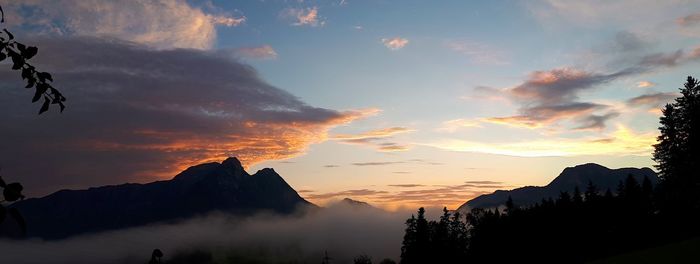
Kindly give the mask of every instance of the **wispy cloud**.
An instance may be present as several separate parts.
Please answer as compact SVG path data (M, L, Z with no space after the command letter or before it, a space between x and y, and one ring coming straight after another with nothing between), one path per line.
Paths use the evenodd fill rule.
M380 151L402 151L407 150L411 147L405 144L401 144L394 142L390 142L393 136L400 134L413 132L415 130L403 127L391 127L388 128L373 130L357 134L337 134L331 137L334 139L344 143L353 144L365 145L373 147Z
M243 57L257 59L276 59L278 55L276 51L269 45L264 45L256 47L245 47L234 49L234 53Z
M352 165L359 166L381 166L399 164L404 163L406 162L400 161L396 161L392 162L362 162L352 163Z
M503 65L511 63L506 58L502 51L494 48L490 45L470 40L451 40L446 42L446 46L450 49L465 56L474 63L480 64Z
M407 39L399 37L394 37L392 38L385 38L381 39L381 42L388 48L392 50L398 50L404 48L409 42Z
M495 190L513 187L503 182L491 181L465 181L467 182L450 185L429 185L416 183L394 184L386 185L389 187L395 187L394 191L383 191L368 189L354 189L345 191L311 194L304 194L305 198L322 202L329 199L346 197L359 199L374 204L389 208L393 207L446 206L450 209L455 209L462 204L470 199L482 194L491 192Z
M467 128L480 128L481 126L480 122L476 120L462 119L454 119L452 120L444 121L441 126L436 130L446 132L451 132L449 133L455 132L460 129Z

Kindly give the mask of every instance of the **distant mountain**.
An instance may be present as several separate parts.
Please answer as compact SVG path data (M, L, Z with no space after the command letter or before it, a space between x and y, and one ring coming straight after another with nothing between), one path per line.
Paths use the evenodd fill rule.
M342 205L345 205L353 207L362 208L374 208L373 206L368 203L348 198L345 198L338 202L338 203Z
M209 163L193 166L180 173L171 180L153 182L146 184L126 184L93 188L85 190L62 190L42 198L28 199L15 204L26 220L29 236L50 239L62 238L78 234L117 229L167 221L182 219L215 211L219 211L242 215L248 215L263 211L284 214L293 213L298 207L316 207L301 197L272 169L263 169L252 175L248 174L236 158L229 158L221 163Z
M572 192L577 185L583 193L590 180L595 185L603 192L609 189L614 192L618 186L619 182L625 180L628 175L633 175L637 181L641 183L646 176L655 185L658 181L658 177L654 171L648 168L631 168L611 169L597 164L590 163L564 169L554 180L547 185L542 187L530 186L523 187L511 190L499 190L492 193L479 196L467 202L457 209L463 212L471 208L491 208L503 205L510 195L516 205L530 205L550 197L555 198L559 196L560 192L565 191Z

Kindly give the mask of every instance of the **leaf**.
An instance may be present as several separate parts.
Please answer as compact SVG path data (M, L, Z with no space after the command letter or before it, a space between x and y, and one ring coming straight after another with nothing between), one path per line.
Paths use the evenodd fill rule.
M27 82L27 86L26 84L25 88L29 88L33 87L36 83L36 79L32 77L33 78L28 79Z
M3 53L0 53L0 61L4 61L7 57L8 56Z
M43 93L40 92L39 87L42 84L39 84L36 89L35 92L34 97L32 99L32 103L36 102L40 99L43 94Z
M7 29L3 29L6 34L8 35L9 39L10 40L14 39L14 37Z
M3 191L3 194L5 198L5 200L11 202L15 201L19 199L23 199L24 197L21 193L23 189L22 185L19 183L9 183L11 184L7 184Z
M65 108L65 105L61 102L57 103L59 104L61 114L64 110ZM64 99L65 101L65 98Z
M36 47L31 46L27 48L26 49L26 50L22 52L23 57L28 60L35 56L38 52L38 48Z
M42 82L45 82L45 80L50 80L52 83L53 81L51 74L47 72L38 72L37 75Z
M20 52L20 54L23 54L26 50L26 46L23 44L16 42L15 41L15 45Z
M21 74L22 79L28 79L32 77L32 70L28 68L23 68Z
M9 209L9 213L15 220L19 226L20 227L22 236L26 235L27 228L25 219L17 209L17 208L13 208L15 207Z
M36 89L35 94L32 100L32 102L37 102L41 97L41 96L45 94L48 89L51 88L48 84L44 83L39 83L36 85Z
M44 99L45 99L40 110L39 111L39 115L40 115L45 112L49 109L50 100L49 98L45 96Z
M24 58L20 55L13 51L8 49L8 56L9 54L13 62L13 66L12 69L15 70L21 69L25 62Z
M4 12L1 6L0 7L0 23L4 23Z

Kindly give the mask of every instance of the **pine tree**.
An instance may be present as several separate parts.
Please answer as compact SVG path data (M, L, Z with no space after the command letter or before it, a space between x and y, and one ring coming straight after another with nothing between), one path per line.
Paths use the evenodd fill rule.
M598 200L599 196L598 190L597 186L594 185L592 181L589 180L588 184L586 188L585 195L584 193L586 202L590 203L591 202L595 202Z
M689 76L684 86L680 90L681 95L674 103L666 105L662 112L660 132L653 157L658 164L656 165L661 177L659 188L659 201L663 211L669 213L680 214L684 211L689 211L695 213L700 209L700 103L700 82L694 78Z
M401 263L404 264L417 263L415 258L416 246L416 225L417 221L414 215L410 215L412 216L405 222L406 226L405 233L401 249Z
M580 205L584 202L583 201L582 195L578 186L576 186L574 190L572 199L574 204L576 205Z

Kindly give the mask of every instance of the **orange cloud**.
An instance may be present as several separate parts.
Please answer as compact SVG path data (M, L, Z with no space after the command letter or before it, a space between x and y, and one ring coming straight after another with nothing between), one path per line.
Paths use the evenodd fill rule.
M312 7L310 8L288 8L283 11L282 16L287 17L294 19L292 25L297 26L304 26L306 25L315 27L316 26L322 26L326 23L320 19L318 11L318 7Z
M128 182L141 182L171 177L188 166L211 161L219 161L230 156L237 156L247 166L266 160L289 158L303 153L308 146L328 139L328 131L334 127L377 113L377 109L341 111L310 106L291 94L267 83L249 66L225 56L212 56L209 52L189 49L157 50L132 43L88 38L63 38L30 41L39 45L49 55L36 58L39 63L71 87L71 105L63 115L50 115L38 122L35 115L28 112L16 92L0 96L0 103L16 111L0 117L0 131L15 140L0 150L0 157L4 162L3 171L24 177L23 184L36 193L44 193L67 187L74 188ZM0 76L12 86L21 87L18 78L9 78L13 73L7 70L0 70ZM42 160L42 166L31 165L37 160ZM51 177L46 177L46 171L51 171Z
M409 42L407 39L399 37L396 37L392 38L384 38L381 40L384 45L388 48L392 50L397 50L402 48L406 46Z
M637 87L640 88L647 88L651 87L656 86L656 83L655 83L648 81L639 81L641 82L637 82Z

